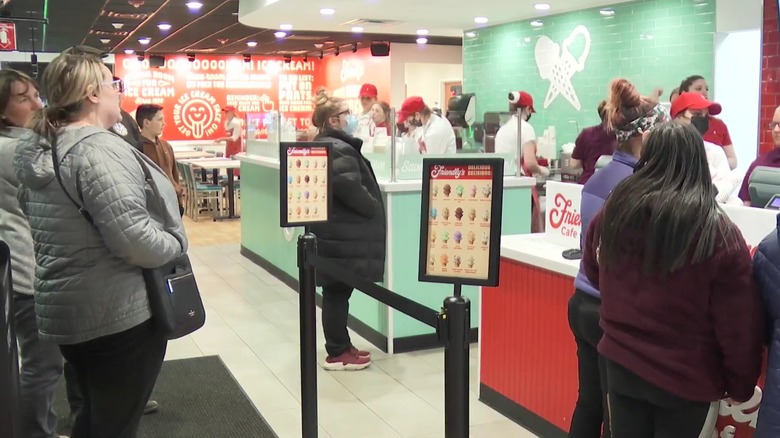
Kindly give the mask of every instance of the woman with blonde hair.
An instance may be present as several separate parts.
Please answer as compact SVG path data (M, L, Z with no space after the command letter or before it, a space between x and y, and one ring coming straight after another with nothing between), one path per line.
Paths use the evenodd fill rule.
M35 301L39 333L42 339L57 343L65 359L73 366L85 401L73 427L72 437L135 437L140 419L157 377L166 351L167 342L153 324L142 270L157 268L187 252L187 241L178 210L176 193L162 171L125 141L107 130L120 119L118 84L98 56L89 53L73 54L66 53L55 58L44 73L43 81L49 106L33 119L33 131L22 137L14 157L14 164L19 182L19 202L31 225L37 265L35 271Z
M369 162L361 153L363 141L346 132L350 111L346 102L342 99L323 94L318 96L312 120L318 131L315 141L330 142L333 146L333 201L332 220L325 224L310 225L310 229L317 236L319 255L341 265L367 280L377 282L383 280L385 261L386 219L382 197L376 178ZM347 328L349 309L349 300L354 288L318 270L317 281L323 292L322 321L328 355L323 365L326 370L357 370L365 368L371 364L370 353L356 348L352 345Z

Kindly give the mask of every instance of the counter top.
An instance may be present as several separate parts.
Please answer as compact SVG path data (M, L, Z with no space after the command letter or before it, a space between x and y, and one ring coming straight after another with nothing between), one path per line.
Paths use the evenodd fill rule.
M238 154L234 157L242 162L245 162L271 168L278 169L280 168L280 163L278 159L274 158L257 155L249 155L241 153L243 154Z
M562 257L562 252L573 248L569 248L549 242L544 234L526 234L522 235L517 235L503 236L501 240L501 246L500 251L501 257L511 260L534 266L574 278L579 270L580 260L568 260Z

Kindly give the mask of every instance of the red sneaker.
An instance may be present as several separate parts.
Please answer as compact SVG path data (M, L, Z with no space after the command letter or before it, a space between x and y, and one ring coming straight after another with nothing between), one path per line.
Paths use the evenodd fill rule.
M328 356L323 364L323 368L328 371L352 371L361 370L367 367L371 364L370 358L358 356L348 349L344 353L337 357Z
M357 356L370 358L371 357L371 353L369 351L361 350L358 349L353 345L350 346L350 351Z

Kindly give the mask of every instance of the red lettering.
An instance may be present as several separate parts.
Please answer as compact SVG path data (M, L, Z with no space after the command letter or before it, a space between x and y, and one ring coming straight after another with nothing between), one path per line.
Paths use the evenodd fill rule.
M550 210L549 215L549 220L553 229L558 229L563 224L574 226L581 226L581 214L575 209L571 209L573 202L560 193L555 195L554 202L555 207Z

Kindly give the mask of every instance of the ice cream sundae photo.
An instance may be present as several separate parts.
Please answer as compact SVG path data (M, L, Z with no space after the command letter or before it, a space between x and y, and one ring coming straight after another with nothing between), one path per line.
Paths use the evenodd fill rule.
M301 197L301 192L296 192L296 199L299 199L300 201Z
M445 207L442 211L442 216L445 221L449 219L450 213L449 208Z
M470 190L470 196L473 198L475 198L477 194L478 189L476 185L472 185L472 186Z
M489 210L484 210L483 215L482 213L482 218L483 222L488 222L490 218L490 214Z
M288 168L292 168L293 166L293 161L288 161Z
M434 266L435 264L435 254L431 254L429 257L429 264L430 266Z
M304 213L305 215L309 215L309 212L310 210L308 206L306 208L305 206Z
M438 212L437 208L433 207L435 208L431 208L430 213L431 218L435 220L438 216Z
M301 214L301 207L296 207L296 214L299 215Z
M449 262L449 258L446 254L442 254L440 258L440 263L441 261L442 266L446 267L447 266Z
M482 189L483 196L486 198L489 198L491 193L491 186L488 184L486 184Z
M462 219L464 212L462 208L458 207L455 211L455 216L456 220L460 221Z
M458 185L455 190L457 197L462 197L464 192L464 188L462 185Z
M304 197L305 199L309 199L310 195L309 191L305 191L304 193Z
M453 235L453 239L458 245L461 241L463 236L462 235L461 231L456 231Z
M468 268L473 268L475 263L475 261L474 257L469 257L467 264Z
M476 237L475 233L473 231L469 231L467 236L467 240L469 245L473 245L475 243Z
M437 235L437 234L434 230L430 235L430 239L431 243L435 243Z
M305 183L309 183L310 179L309 175L305 175L304 177L304 181Z
M472 209L469 210L469 220L473 222L476 218L476 210L472 208Z
M318 168L318 162L315 160L313 163L313 168L316 169Z
M439 190L438 186L434 185L433 185L432 189L433 197L436 197L438 194Z
M315 206L313 208L313 213L314 215L318 214L318 208L319 207Z
M316 175L314 175L313 180L314 183L316 184L318 181L318 176Z
M482 240L481 238L482 245L487 245L489 240L489 236L487 232L483 232L482 235Z
M288 175L288 184L292 184L293 180L293 177L290 175Z
M301 159L300 161L299 159L295 161L295 166L296 168L300 168L302 163L301 164Z
M319 195L318 192L319 191L314 190L313 193L313 198L316 199L317 199Z
M459 255L455 255L453 258L453 262L455 266L456 267L460 267L461 263L461 258Z
M301 180L301 178L299 174L297 177L296 175L296 183L300 184Z
M449 232L446 231L442 234L441 239L444 244L447 244L450 238Z
M309 162L310 161L306 160L304 162L304 168L309 168Z
M445 197L449 197L449 196L451 192L451 187L449 184L445 184L443 187L443 193Z
M325 160L321 160L320 162L321 168L325 169L326 167L326 162Z

